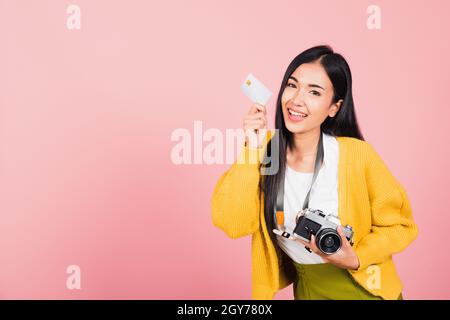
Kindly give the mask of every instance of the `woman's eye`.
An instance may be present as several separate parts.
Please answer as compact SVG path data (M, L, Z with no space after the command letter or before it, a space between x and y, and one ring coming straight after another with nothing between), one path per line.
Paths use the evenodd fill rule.
M314 91L310 91L314 94L312 95L320 96L320 93L318 91L312 90Z
M295 84L291 83L288 83L286 86L294 88L296 88Z

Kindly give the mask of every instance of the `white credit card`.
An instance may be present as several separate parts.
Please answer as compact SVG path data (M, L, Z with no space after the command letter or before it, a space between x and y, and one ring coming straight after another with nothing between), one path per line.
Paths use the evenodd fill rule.
M272 92L263 84L252 74L250 73L241 85L241 89L244 93L252 102L264 105L267 103L272 94Z

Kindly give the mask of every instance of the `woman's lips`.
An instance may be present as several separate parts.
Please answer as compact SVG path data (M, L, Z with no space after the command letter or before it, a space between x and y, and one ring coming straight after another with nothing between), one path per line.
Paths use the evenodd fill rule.
M291 121L296 122L300 122L304 120L307 116L307 115L301 112L297 112L292 110L288 108L287 110L288 112L288 117Z

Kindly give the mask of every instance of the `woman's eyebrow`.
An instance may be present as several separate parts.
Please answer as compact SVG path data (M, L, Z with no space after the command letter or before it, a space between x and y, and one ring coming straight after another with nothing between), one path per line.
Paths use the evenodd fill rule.
M308 87L312 87L319 88L325 91L325 89L319 85L315 84L308 84L307 83ZM298 83L299 82L294 76L290 76L289 79L291 79Z

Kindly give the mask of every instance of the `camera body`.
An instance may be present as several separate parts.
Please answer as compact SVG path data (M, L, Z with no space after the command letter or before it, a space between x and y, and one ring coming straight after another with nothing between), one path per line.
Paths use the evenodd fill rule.
M325 214L320 210L307 208L307 209L300 211L296 218L296 226L293 232L295 235L306 241L311 241L311 235L314 234L316 238L316 246L325 254L330 255L336 252L341 248L342 244L341 238L337 231L338 223L332 221L334 217L329 214ZM346 237L352 245L353 229L347 225L342 229Z

